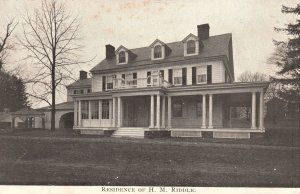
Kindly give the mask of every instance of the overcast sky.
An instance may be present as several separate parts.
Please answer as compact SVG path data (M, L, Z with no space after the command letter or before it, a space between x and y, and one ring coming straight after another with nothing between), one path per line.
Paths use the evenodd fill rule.
M265 62L274 50L273 39L280 40L287 38L281 33L274 32L274 27L282 27L287 23L291 21L295 21L295 17L282 14L281 9L282 4L289 6L295 6L298 0L221 0L174 0L170 1L154 0L141 0L137 1L131 0L112 0L108 1L102 0L66 0L69 10L75 15L80 16L82 43L84 46L84 55L87 60L96 56L93 62L74 69L75 73L82 69L88 71L105 57L105 44L111 44L116 47L122 45L128 48L134 48L148 46L157 38L166 43L181 40L190 33L197 34L197 25L207 23L210 25L210 35L217 35L227 33L232 33L233 39L233 46L235 73L236 77L244 71L257 71L268 74L272 74L272 67ZM0 26L3 27L9 18L15 17L20 20L20 15L27 9L29 10L40 5L41 0L0 0ZM19 61L21 55L16 51L10 58L10 64L14 65L21 64ZM16 29L16 35L21 29L21 25ZM64 101L65 96L61 96L59 101ZM30 73L30 67L25 69Z

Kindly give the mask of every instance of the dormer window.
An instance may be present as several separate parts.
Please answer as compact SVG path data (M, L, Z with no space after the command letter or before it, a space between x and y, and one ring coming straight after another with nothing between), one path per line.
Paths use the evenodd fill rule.
M126 56L125 51L121 51L119 54L119 63L125 63L126 61Z
M154 57L155 59L160 58L162 58L162 46L158 45L157 44L154 48Z
M164 57L166 57L171 53L171 49L166 44L161 41L157 39L150 45L151 51L151 60L162 60L166 58Z
M188 40L190 41L187 41L187 54L195 54L196 50L196 41L192 40Z
M192 34L189 34L187 37L182 40L182 41L184 45L184 56L193 56L199 54L199 44L203 44L200 39L196 36Z
M121 45L115 52L116 58L116 64L118 65L122 65L127 64L136 58L137 55L135 54L131 51L125 47Z

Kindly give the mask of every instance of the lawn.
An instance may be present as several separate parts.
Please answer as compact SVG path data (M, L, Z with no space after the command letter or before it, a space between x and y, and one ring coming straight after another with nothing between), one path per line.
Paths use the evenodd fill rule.
M212 146L184 141L175 143L171 141L162 143L165 139L155 140L136 140L105 138L100 138L96 142L89 138L59 138L54 137L36 138L9 136L0 136L0 184L31 184L54 185L116 185L120 186L127 185L143 186L147 185L156 186L235 186L300 187L299 168L299 150L291 147L284 149L265 147L252 148L224 146Z

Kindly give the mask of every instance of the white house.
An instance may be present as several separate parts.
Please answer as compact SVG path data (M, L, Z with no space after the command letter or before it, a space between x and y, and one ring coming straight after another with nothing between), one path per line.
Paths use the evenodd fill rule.
M269 82L242 83L234 81L234 71L232 41L232 33L210 36L208 24L198 25L198 35L189 34L180 41L167 43L157 39L148 46L140 48L130 49L121 45L116 49L111 45L106 45L106 58L90 70L92 78L72 84L68 87L69 96L74 102L74 130L78 130L82 134L110 134L114 136L128 136L137 137L154 136L193 137L210 136L216 138L248 138L258 133L264 133L264 94Z

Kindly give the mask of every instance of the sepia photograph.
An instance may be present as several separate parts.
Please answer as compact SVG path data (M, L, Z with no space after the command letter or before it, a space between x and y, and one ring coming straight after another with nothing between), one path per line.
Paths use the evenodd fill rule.
M299 191L300 181L300 2L296 0L276 0L272 1L252 0L189 0L16 0L0 0L0 185L13 186L21 185L50 186L99 186L99 192L110 193L140 192L147 193L164 192L187 193L196 192L195 188L221 187L232 188L293 188Z

